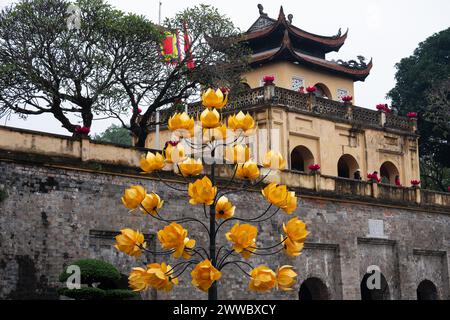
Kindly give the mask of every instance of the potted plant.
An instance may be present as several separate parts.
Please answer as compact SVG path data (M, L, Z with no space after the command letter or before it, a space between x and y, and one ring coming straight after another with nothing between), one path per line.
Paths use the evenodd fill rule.
M320 172L321 166L318 164L312 164L308 166L308 169L314 174L316 174Z
M263 77L264 86L265 85L273 85L274 83L275 78L276 77L267 75Z
M369 182L376 183L380 183L381 181L381 179L379 177L377 172L372 172L374 173L369 173L368 172L367 177L369 181Z
M412 179L414 180L411 180L411 184L413 188L419 188L420 186L421 181L416 179Z
M390 113L391 111L391 110L388 105L389 104L378 104L376 107L376 109L385 113Z
M348 96L344 96L341 98L342 100L345 104L351 104L351 103L353 99L354 98L350 95L346 95Z
M407 117L411 119L412 120L416 120L418 116L419 115L415 112L408 112L407 115Z
M318 89L314 86L308 86L306 89L307 92L311 94L316 92L317 90Z

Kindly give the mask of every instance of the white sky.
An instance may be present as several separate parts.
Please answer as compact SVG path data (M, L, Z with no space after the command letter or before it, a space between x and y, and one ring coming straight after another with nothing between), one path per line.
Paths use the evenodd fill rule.
M264 6L264 10L270 17L277 18L280 5L283 5L285 14L293 14L293 24L307 31L322 35L335 35L341 26L343 32L349 27L349 37L339 53L328 54L327 59L341 58L345 60L352 59L361 54L368 58L373 57L374 65L371 73L365 82L357 82L355 86L355 104L364 107L373 108L378 103L384 102L386 93L394 86L395 65L401 58L411 55L419 43L436 32L450 27L450 0L430 0L426 1L412 0L370 0L366 1L356 0L326 0L316 1L284 0L280 1L256 0L245 1L241 0L214 1L208 0L162 0L162 17L168 17L187 7L202 3L214 5L222 13L230 17L237 27L245 31L259 16L257 6L258 2ZM39 116L29 118L25 121L15 117L5 123L5 119L0 120L1 124L57 133L68 134L52 117ZM158 0L109 0L108 2L122 10L145 15L153 21L158 22ZM92 132L100 132L110 125L110 121L98 121L93 125ZM0 0L0 8L16 1Z

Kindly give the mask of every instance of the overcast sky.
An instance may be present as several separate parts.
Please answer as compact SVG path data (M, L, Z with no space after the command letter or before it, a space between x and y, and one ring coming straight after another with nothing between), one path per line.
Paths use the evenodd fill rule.
M327 59L341 58L345 60L354 59L358 54L374 59L374 66L371 73L365 82L357 82L355 88L356 105L372 108L378 103L384 102L386 93L395 85L395 65L401 58L411 55L419 43L435 33L450 27L450 0L430 0L426 1L412 0L371 0L367 1L355 0L330 0L312 1L290 0L277 1L259 0L230 0L224 1L198 0L162 0L162 17L169 17L187 7L202 3L216 6L220 12L230 17L237 27L245 31L259 16L257 6L258 2L264 6L264 10L270 17L277 18L280 6L283 5L285 14L293 14L293 24L307 31L322 35L335 35L340 27L344 31L349 27L349 35L346 42L339 52L327 55ZM158 22L158 0L109 0L108 2L122 10L145 15L153 21ZM43 131L66 134L57 121L49 117L38 116L25 121L15 117L5 123L5 119L1 119L1 124ZM94 123L93 132L101 132L111 123L106 121ZM9 0L0 0L0 8L13 2Z

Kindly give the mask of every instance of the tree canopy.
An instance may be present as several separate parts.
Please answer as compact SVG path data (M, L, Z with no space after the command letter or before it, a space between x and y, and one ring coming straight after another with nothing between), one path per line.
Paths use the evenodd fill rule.
M143 147L151 125L156 124L150 122L152 114L159 108L166 106L179 104L181 100L188 101L199 94L203 87L210 86L217 87L226 86L232 88L234 92L239 92L241 88L241 75L247 69L248 61L248 49L236 41L230 41L226 47L216 45L223 39L235 39L239 37L240 31L236 29L231 20L218 12L215 8L206 5L202 5L187 9L164 21L163 30L175 33L180 32L184 34L180 39L180 47L185 48L186 30L188 35L190 52L195 64L195 68L188 68L189 53L182 56L177 64L166 63L161 59L159 46L149 47L145 50L140 50L134 60L129 60L116 71L117 85L111 88L111 98L105 105L105 112L116 117L121 121L122 125L132 131L138 139L136 145ZM132 116L127 121L126 112L132 108ZM124 115L114 111L121 108L117 106L123 106ZM143 114L138 114L141 109Z
M159 36L153 25L141 17L124 13L114 9L101 0L80 0L74 3L80 10L80 28L69 29L67 23L70 16L69 2L64 0L23 0L15 5L3 9L0 15L0 58L1 62L0 73L0 116L16 113L23 117L47 113L51 114L70 132L75 133L77 126L73 119L80 118L84 127L90 128L95 115L101 113L102 100L109 94L109 90L115 82L115 71L131 57L130 43L134 44L138 42L154 46Z
M98 135L94 135L94 140L124 145L128 145L130 146L132 145L132 141L131 132L125 128L121 126L115 125L114 124L109 127L103 132Z
M417 112L419 116L418 121L420 140L420 150L422 170L424 181L430 187L434 187L446 191L449 177L446 173L450 167L450 107L449 103L450 85L450 28L433 35L420 44L411 56L403 59L396 65L397 71L395 78L397 82L395 86L388 94L394 104L402 115L410 111Z
M80 13L78 28L69 28L68 23L73 14L68 0L22 0L2 10L0 16L0 117L15 114L24 117L51 113L69 132L77 134L80 124L89 129L96 119L115 118L120 120L122 125L138 137L138 145L143 147L149 130L151 116L157 109L197 95L203 85L234 86L240 83L240 76L247 66L246 51L236 43L219 49L210 40L234 37L240 34L229 19L210 6L203 5L183 10L172 19L167 19L162 26L156 25L144 17L116 10L103 0L79 0L73 3ZM181 54L178 64L166 63L161 53L161 44L166 32L179 33L181 52L184 45L184 32L187 28L190 41L190 52L195 62L195 68L188 67L189 54Z

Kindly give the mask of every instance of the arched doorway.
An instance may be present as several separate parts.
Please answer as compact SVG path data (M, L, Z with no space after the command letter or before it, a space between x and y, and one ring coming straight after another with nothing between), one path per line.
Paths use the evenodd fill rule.
M338 177L347 178L353 178L355 173L358 168L359 170L359 165L354 157L348 154L344 154L346 155L341 156L338 162Z
M390 300L390 293L388 284L383 274L379 272L380 278L380 287L371 289L368 286L368 281L369 279L369 284L373 284L372 279L368 277L374 276L375 270L372 274L366 273L361 282L360 288L361 292L361 300Z
M313 277L307 279L301 284L299 292L299 300L307 300L305 301L314 300L329 300L329 296L328 289L321 279Z
M330 99L332 98L331 93L327 86L325 84L321 83L318 83L314 85L316 88L315 95L318 97Z
M399 172L397 168L392 162L388 161L386 161L381 165L380 170L380 177L382 181L380 182L384 183L395 184L395 180L396 176L399 176Z
M305 172L308 170L308 166L312 164L314 164L314 159L313 155L309 149L307 147L303 146L297 146L292 150L291 155L291 169L294 170Z
M429 280L423 280L419 285L417 289L417 300L438 300L438 296L437 289L433 282Z

